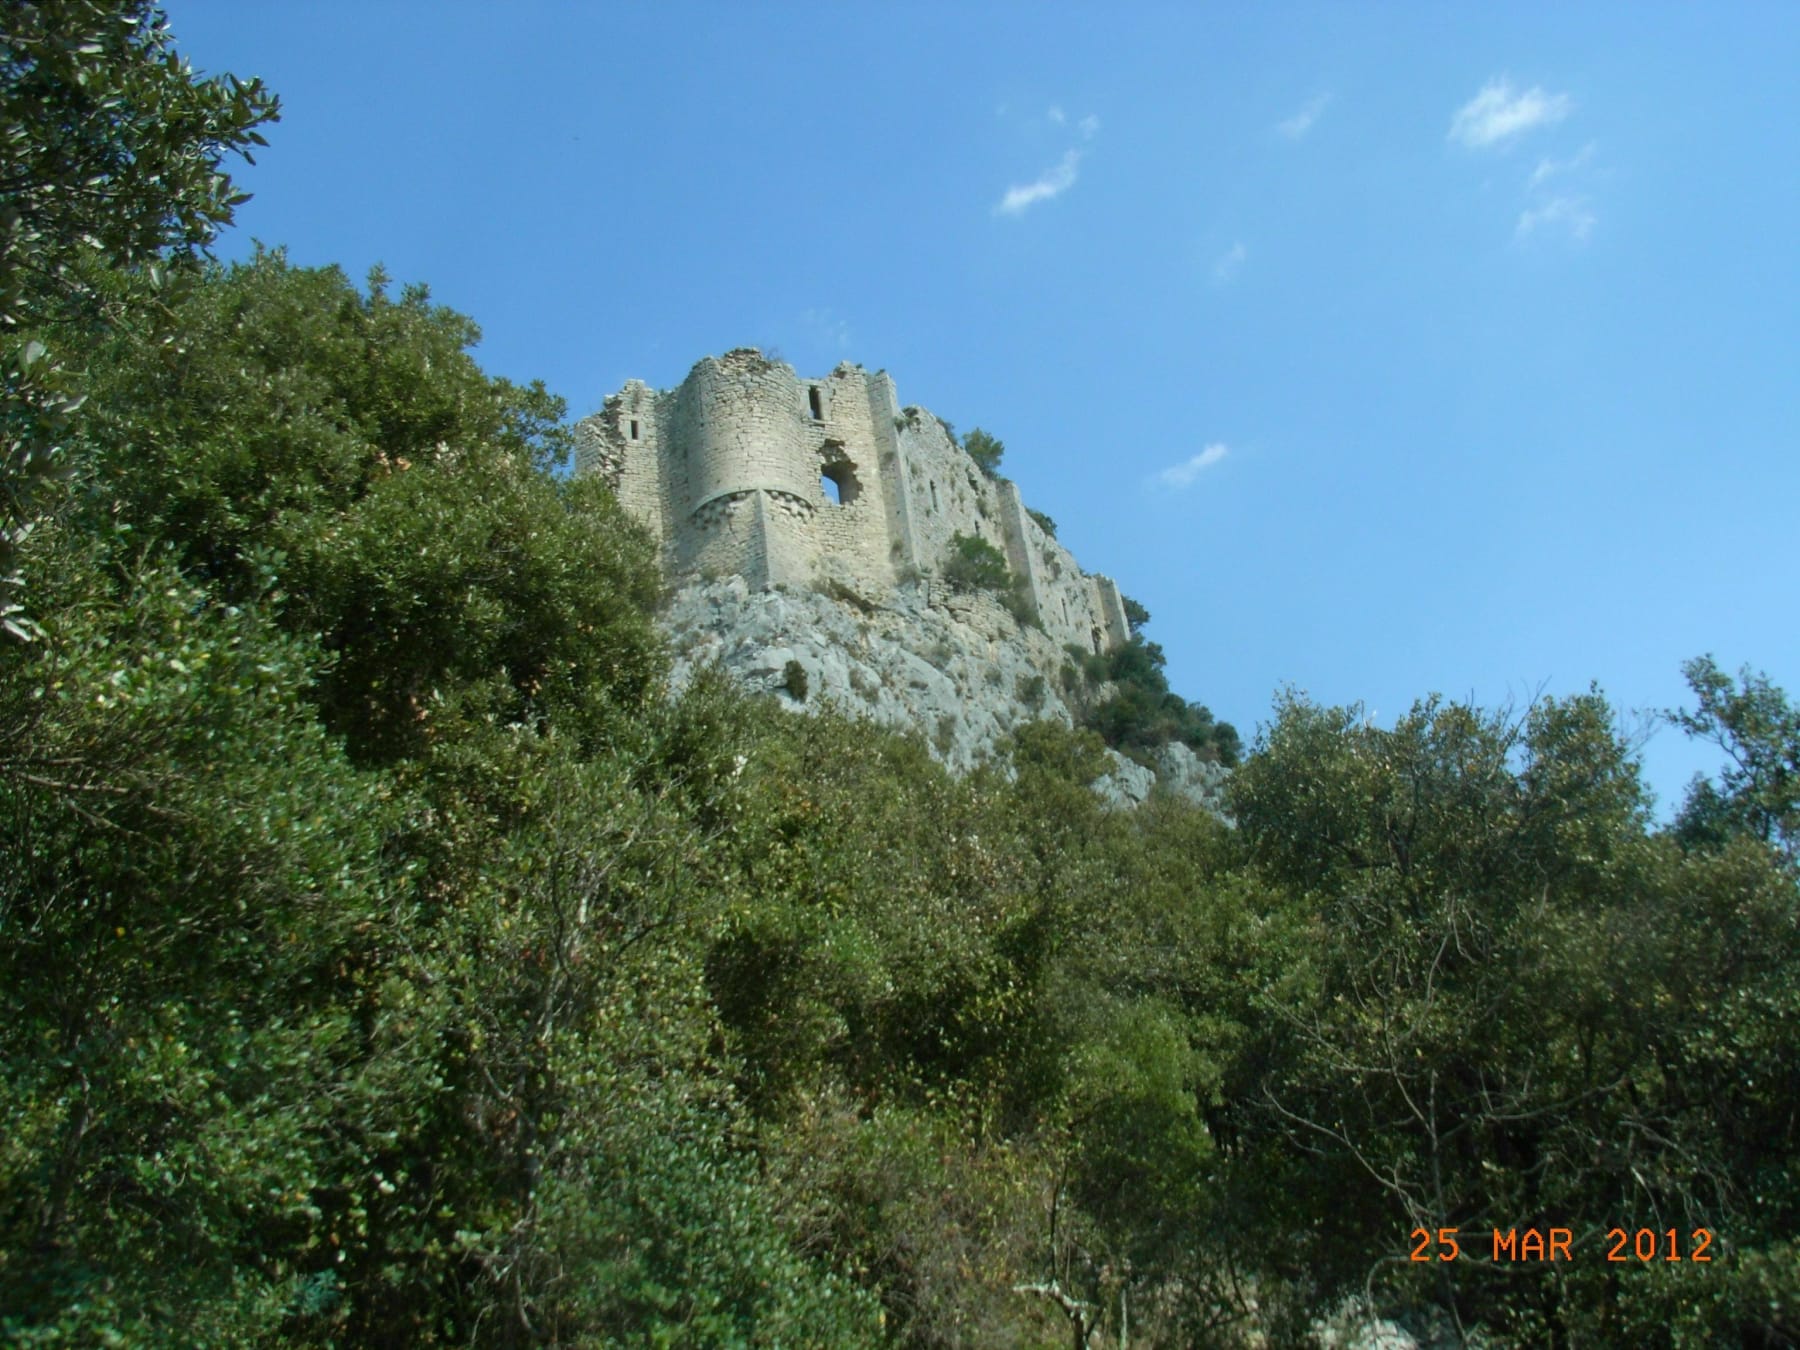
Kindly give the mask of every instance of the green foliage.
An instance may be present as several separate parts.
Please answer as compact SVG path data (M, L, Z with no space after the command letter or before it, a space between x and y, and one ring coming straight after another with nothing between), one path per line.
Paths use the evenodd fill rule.
M1023 579L1014 577L1001 550L980 537L963 535L959 532L953 536L951 554L943 570L944 579L955 587L965 590L984 590L993 593L1021 625L1036 625L1040 622L1030 602Z
M1004 556L997 547L977 536L969 536L958 532L953 537L950 557L944 568L944 577L951 585L968 590L980 589L1003 593L1012 590L1014 581Z
M996 477L1004 454L1004 443L978 427L969 431L963 439L963 447L984 475L990 478ZM1048 531L1054 534L1053 528Z
M0 927L9 936L0 956L0 1067L6 1148L0 1160L0 1218L6 1250L36 1256L0 1266L0 1324L9 1334L54 1327L72 1338L158 1342L177 1324L190 1344L237 1344L274 1328L309 1272L328 1271L319 1249L338 1220L320 1203L346 1160L324 1145L358 1075L360 984L373 951L369 937L404 890L405 863L383 857L383 836L399 823L398 799L353 772L317 724L304 697L313 652L281 634L260 610L220 606L165 565L143 567L108 582L91 548L31 578L58 604L43 641L0 668L0 715L9 752L0 772ZM180 1249L179 1274L165 1258Z
M1709 656L1687 661L1682 670L1699 706L1692 712L1673 710L1666 717L1691 736L1716 744L1729 760L1716 783L1697 777L1674 824L1675 833L1685 846L1718 847L1734 836L1748 836L1778 849L1790 865L1800 865L1800 709L1791 708L1783 691L1771 684L1766 675L1742 670L1735 685Z
M214 272L173 307L183 335L170 349L119 336L94 353L89 434L96 442L87 518L127 520L176 546L185 566L230 598L248 594L274 568L284 623L297 633L319 634L333 659L315 685L323 716L361 758L416 756L443 734L445 719L482 719L523 726L560 712L570 733L596 735L606 702L638 703L660 675L660 660L645 613L656 591L648 542L592 483L558 484L542 472L564 455L560 400L484 376L465 352L479 334L467 319L431 304L422 286L391 300L378 273L361 296L336 269L291 269L280 253L261 253L250 263Z
M1006 555L978 535L964 535L960 531L950 537L950 559L943 567L943 579L960 590L989 590L1019 625L1039 625L1039 618L1024 584L1024 578L1016 578L1006 563Z
M1149 751L1173 742L1185 743L1206 758L1232 767L1241 755L1241 740L1232 724L1216 722L1207 707L1186 701L1169 689L1164 671L1165 659L1160 646L1135 634L1131 641L1099 656L1071 646L1071 655L1078 658L1090 685L1111 681L1115 692L1088 712L1085 723L1102 734L1108 744L1122 751Z
M806 670L797 659L791 659L784 665L782 686L789 696L797 702L805 702L809 689L809 680Z
M1146 607L1132 597L1122 596L1123 607L1131 632L1135 637L1150 622L1151 616Z
M1244 1098L1229 1128L1293 1148L1272 1203L1326 1216L1302 1252L1315 1279L1355 1287L1384 1250L1404 1272L1401 1231L1454 1226L1467 1233L1554 1222L1557 1215L1607 1214L1606 1223L1725 1230L1752 1252L1792 1231L1796 1189L1775 1179L1800 1144L1792 1120L1768 1112L1766 1090L1785 1098L1800 1085L1766 1048L1796 1030L1796 894L1764 854L1748 847L1686 858L1650 836L1639 773L1598 694L1538 704L1520 719L1427 700L1385 732L1350 709L1323 709L1290 697L1228 794L1254 872L1292 899L1293 965L1265 1003L1260 1099ZM1436 1300L1522 1343L1557 1335L1660 1344L1757 1341L1771 1332L1766 1310L1747 1316L1736 1292L1741 1275L1717 1269L1675 1288L1642 1271L1611 1280L1602 1262L1572 1269L1561 1284L1503 1285L1451 1268L1393 1286L1402 1301ZM1362 1233L1355 1258L1337 1261L1352 1233Z
M87 0L43 0L9 14L0 59L0 135L8 168L5 241L0 246L0 300L9 323L38 288L80 291L70 273L73 261L91 248L117 266L152 258L167 248L190 249L207 243L244 199L218 167L224 156L266 143L255 128L277 118L277 101L257 80L199 79L176 51L165 19L145 0L109 5Z
M80 397L54 346L32 331L59 315L118 320L123 310L103 303L104 290L91 284L93 262L128 266L204 246L242 200L218 165L225 156L265 142L256 127L277 118L277 101L256 81L200 80L174 51L165 20L144 0L115 5L83 0L45 0L9 7L0 41L0 161L7 165L0 209L0 484L0 632L27 639L37 632L21 598L19 551L64 471L61 448ZM153 288L162 278L153 265L148 272Z
M245 268L207 274L174 308L210 345L92 334L93 392L79 419L83 495L29 542L25 571L57 620L0 664L0 928L7 932L0 1017L0 1226L17 1261L0 1262L4 1338L161 1343L179 1325L184 1344L457 1342L528 1324L555 1338L746 1339L763 1326L796 1343L859 1343L872 1328L870 1304L796 1253L732 1132L731 1077L698 972L716 879L703 843L730 829L735 710L705 681L676 705L661 698L649 549L602 490L547 477L550 402L481 377L460 351L472 330L414 292L396 306L267 255ZM644 1246L593 1241L627 1221ZM620 1041L644 998L658 1018Z
M1028 508L1027 513L1051 539L1056 538L1057 532L1056 522L1044 512Z
M1508 1344L1777 1345L1793 1341L1800 1200L1800 897L1792 875L1795 714L1768 679L1689 664L1698 710L1673 716L1729 757L1668 834L1652 833L1638 767L1597 692L1508 714L1426 699L1390 730L1290 695L1229 787L1235 830L1174 799L1111 812L1090 788L1109 763L1093 728L1021 727L998 765L952 779L922 743L826 715L794 719L706 674L672 698L652 621L654 550L599 486L552 475L568 444L557 399L485 376L468 356L474 324L376 275L366 290L271 254L155 286L158 324L112 323L154 288L80 250L24 287L38 350L8 388L9 444L64 442L76 473L54 511L14 498L11 568L34 601L33 642L0 645L0 1339L10 1344L671 1345L1054 1344L1077 1334L1142 1344L1295 1343L1347 1290L1445 1313ZM119 162L117 185L163 161L178 201L89 200L113 262L204 239L217 159L247 136L261 93L203 93L162 57L121 81L172 121L165 149ZM1406 1261L1411 1229L1570 1223L1715 1231L1717 1263L1612 1267L1595 1258L1529 1281ZM1236 735L1168 691L1160 649L1140 638L1103 656L1072 649L1062 679L1115 746L1141 751L1172 738L1235 760ZM44 84L58 60L100 84L161 41L131 6L111 47L7 47L14 77L69 113L76 95ZM958 584L1018 596L998 549L958 538ZM9 87L3 106L39 175L57 172L48 124ZM39 5L16 21L79 31L95 8ZM36 373L51 351L87 366L83 383ZM37 259L67 226L41 199Z

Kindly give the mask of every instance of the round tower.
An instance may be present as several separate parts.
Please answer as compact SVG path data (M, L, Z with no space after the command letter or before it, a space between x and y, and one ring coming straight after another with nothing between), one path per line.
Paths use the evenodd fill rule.
M697 511L723 496L750 491L779 492L816 507L820 492L817 458L804 439L805 422L794 372L751 349L737 349L720 359L701 361L681 388L687 425L689 511Z

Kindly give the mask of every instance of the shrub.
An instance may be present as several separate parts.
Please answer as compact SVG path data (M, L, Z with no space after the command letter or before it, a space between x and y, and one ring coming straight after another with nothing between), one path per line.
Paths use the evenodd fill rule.
M944 569L944 579L957 588L967 590L984 589L1002 593L1013 589L1014 581L1004 556L997 548L980 537L968 536L959 532L953 536L951 557Z
M1238 734L1231 724L1217 722L1205 706L1189 702L1169 689L1163 670L1165 659L1160 645L1138 636L1104 656L1081 657L1091 685L1097 671L1115 686L1115 692L1087 716L1086 724L1100 733L1110 747L1123 751L1150 750L1172 742L1184 742L1204 758L1235 766L1242 748Z
M952 714L944 714L939 717L933 739L934 745L941 754L947 755L954 744L956 720Z
M1047 683L1043 675L1035 674L1028 677L1021 677L1016 684L1016 696L1029 710L1036 712L1043 706L1047 693Z
M797 702L805 702L809 691L809 678L805 669L797 659L789 659L784 666L782 688Z

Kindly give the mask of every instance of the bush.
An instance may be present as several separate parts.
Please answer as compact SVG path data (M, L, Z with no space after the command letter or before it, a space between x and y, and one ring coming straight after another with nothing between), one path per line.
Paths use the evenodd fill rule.
M1233 767L1241 756L1241 739L1232 724L1217 722L1208 708L1185 700L1170 690L1163 670L1166 659L1159 645L1135 635L1131 641L1103 655L1089 654L1073 643L1065 648L1088 690L1108 682L1115 686L1113 694L1083 718L1084 725L1100 733L1108 745L1123 752L1153 750L1171 742L1185 743L1203 757ZM1065 686L1071 680L1065 665Z
M809 691L809 678L805 669L797 659L789 659L784 666L782 688L797 702L805 702Z
M969 590L983 589L1003 593L1013 589L1014 581L1004 556L996 547L979 537L968 536L959 532L953 536L951 556L944 569L945 580L958 589Z
M952 586L962 590L986 590L992 592L1020 625L1040 626L1040 620L1031 602L1022 579L1013 576L1004 556L997 548L983 539L959 533L953 536L951 557L944 569L944 577Z

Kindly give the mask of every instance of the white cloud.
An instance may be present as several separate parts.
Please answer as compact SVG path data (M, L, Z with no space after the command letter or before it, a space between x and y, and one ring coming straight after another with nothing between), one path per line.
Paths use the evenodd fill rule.
M1215 261L1212 268L1212 279L1215 285L1224 285L1233 280L1241 269L1248 256L1248 250L1242 242L1237 242Z
M1517 92L1508 79L1500 78L1491 81L1454 115L1448 138L1472 149L1489 148L1509 141L1536 127L1554 124L1564 119L1573 108L1573 101L1567 94L1548 94L1540 86Z
M1597 223L1597 216L1586 198L1572 195L1554 197L1541 206L1526 209L1519 217L1515 231L1516 237L1524 238L1543 230L1560 229L1577 241L1586 241Z
M1065 153L1060 162L1031 183L1010 187L994 209L995 214L1017 215L1040 202L1054 198L1073 186L1077 179L1082 152L1076 148Z
M1213 443L1183 462L1160 471L1155 477L1157 482L1170 489L1181 490L1191 486L1201 473L1222 461L1230 452L1224 443Z
M1066 120L1064 112L1060 106L1053 105L1048 109L1047 116L1048 120L1054 125L1063 125Z
M1327 92L1315 96L1302 106L1296 113L1276 124L1276 130L1283 136L1292 140L1302 139L1316 122L1331 100L1331 95Z
M1549 157L1541 159L1531 175L1526 190L1536 189L1554 177L1575 171L1585 166L1592 159L1597 143L1589 142L1581 151L1568 159L1560 160Z
M1078 124L1078 130L1083 140L1092 140L1100 128L1100 119L1096 116L1091 114L1082 118Z

